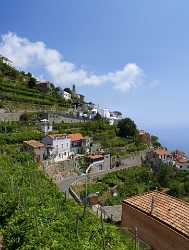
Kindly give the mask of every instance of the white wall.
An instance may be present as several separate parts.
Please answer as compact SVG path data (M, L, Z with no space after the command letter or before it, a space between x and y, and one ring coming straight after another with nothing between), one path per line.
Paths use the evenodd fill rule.
M65 100L70 100L71 98L71 94L65 91L64 90L63 95Z
M63 138L55 138L53 139L47 136L48 137L43 138L42 142L47 145L51 145L52 147L52 149L49 149L50 156L53 157L54 161L56 162L66 160L70 156L71 140L68 138L67 137Z

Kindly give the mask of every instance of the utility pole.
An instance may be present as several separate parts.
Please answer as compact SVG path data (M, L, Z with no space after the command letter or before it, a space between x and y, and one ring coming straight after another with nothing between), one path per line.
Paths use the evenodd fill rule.
M92 166L92 165L91 163L87 169L86 168L85 179L85 204L83 214L83 218L85 216L86 212L87 205L87 201L88 189L87 191L88 187L88 182L87 184L88 180L88 173L90 169Z
M135 227L135 250L137 250L137 241L138 233L138 229L139 228Z

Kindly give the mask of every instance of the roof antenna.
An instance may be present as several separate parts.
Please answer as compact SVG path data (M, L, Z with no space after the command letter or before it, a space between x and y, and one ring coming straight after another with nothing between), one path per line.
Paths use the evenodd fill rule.
M154 196L152 196L151 205L150 213L151 215L154 207Z

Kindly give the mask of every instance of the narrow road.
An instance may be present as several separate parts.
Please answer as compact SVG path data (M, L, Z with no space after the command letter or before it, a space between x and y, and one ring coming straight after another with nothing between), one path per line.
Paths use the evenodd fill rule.
M97 178L98 177L102 176L108 173L115 172L120 170L125 169L136 166L137 165L141 165L141 159L136 157L137 158L135 158L129 162L129 164L122 166L107 170L103 170L98 172L90 173L88 174L88 178L93 179ZM57 184L59 187L60 191L65 192L68 194L69 192L69 187L74 183L81 181L85 181L86 177L87 176L83 175L81 176L74 176L66 177L61 181L57 182Z

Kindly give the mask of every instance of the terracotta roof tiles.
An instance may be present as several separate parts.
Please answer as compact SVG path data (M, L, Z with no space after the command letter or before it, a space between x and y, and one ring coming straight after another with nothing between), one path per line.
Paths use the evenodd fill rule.
M34 148L41 148L46 146L42 143L38 141L34 140L30 140L28 141L24 141L24 144L26 144L33 147Z
M72 141L79 141L83 139L83 137L81 133L76 133L74 134L69 134L68 136L71 140Z
M158 149L154 150L155 154L162 156L166 155L170 155L170 153L165 149L159 148L161 149Z
M146 194L134 196L126 199L122 202L128 204L144 212L166 224L171 227L179 231L188 237L189 237L189 204L183 201L170 196L166 194L160 192L154 191L155 192L144 193Z

